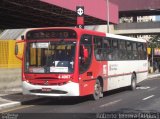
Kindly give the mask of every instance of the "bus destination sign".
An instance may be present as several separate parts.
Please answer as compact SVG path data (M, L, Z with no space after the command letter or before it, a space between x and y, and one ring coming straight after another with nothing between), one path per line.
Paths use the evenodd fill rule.
M70 38L71 38L75 39L77 36L75 31L71 30L37 30L33 31L29 31L26 36L26 39L29 40L42 40L46 39L59 38L57 39L61 38L59 39L63 38L67 38L65 39Z

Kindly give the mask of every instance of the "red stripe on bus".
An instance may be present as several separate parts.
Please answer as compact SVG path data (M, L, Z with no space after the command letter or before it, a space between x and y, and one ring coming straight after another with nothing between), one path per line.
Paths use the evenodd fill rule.
M113 77L115 77L127 75L131 75L133 72L129 73L125 73L121 74L109 75L108 78ZM137 74L140 73L144 73L149 71L148 70L136 72Z
M120 76L131 75L133 72L129 73L119 74L114 75L110 75L107 77L102 77L105 78L117 77ZM92 78L94 79L88 79L82 80L85 82L93 80L96 80L96 78ZM137 74L142 73L148 72L148 70L144 70L146 71L142 71L136 72Z

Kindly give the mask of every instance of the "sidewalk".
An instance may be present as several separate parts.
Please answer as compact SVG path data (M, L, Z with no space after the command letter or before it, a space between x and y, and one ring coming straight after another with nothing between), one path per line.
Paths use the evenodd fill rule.
M22 105L23 104L27 104L27 103L41 99L42 99L42 97L34 96L27 95L23 95L22 92L21 88L20 87L16 89L12 89L4 92L0 92L0 111L1 113L2 109L8 109L13 107ZM155 74L150 74L149 73L148 78L152 78L159 77L160 75L160 73L153 73Z
M159 77L160 75L160 73L151 73L153 74L148 74L148 78L152 78Z

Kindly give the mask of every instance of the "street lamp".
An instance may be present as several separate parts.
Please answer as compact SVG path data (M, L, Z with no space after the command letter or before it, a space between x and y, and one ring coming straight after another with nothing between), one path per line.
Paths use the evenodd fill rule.
M109 33L109 0L107 0L107 33Z

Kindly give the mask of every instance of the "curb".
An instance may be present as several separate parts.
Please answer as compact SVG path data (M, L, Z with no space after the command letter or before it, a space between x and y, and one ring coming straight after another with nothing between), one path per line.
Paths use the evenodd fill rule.
M151 75L149 75L148 74L147 79L149 78L153 78L160 77L160 74L155 74Z

